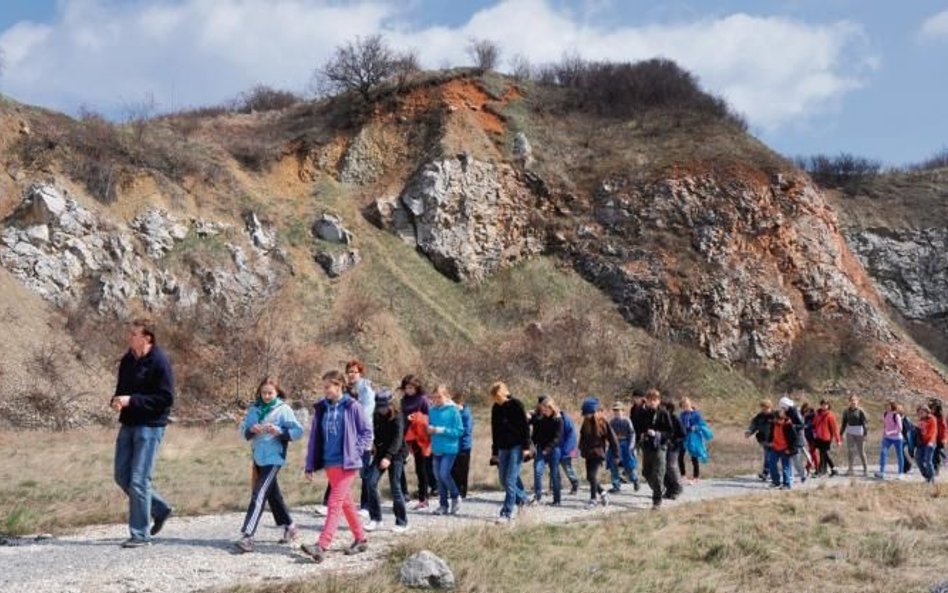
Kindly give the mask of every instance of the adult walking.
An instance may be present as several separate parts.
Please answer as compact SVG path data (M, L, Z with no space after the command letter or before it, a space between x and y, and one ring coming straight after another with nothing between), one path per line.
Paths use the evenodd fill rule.
M745 439L754 436L762 451L763 458L761 471L757 477L762 481L767 480L770 473L770 447L772 424L774 415L773 410L773 405L770 400L764 399L759 402L759 411L751 420L745 433Z
M644 425L642 440L643 464L643 474L652 491L653 510L659 509L662 501L666 467L668 442L672 436L673 429L671 419L667 411L660 406L660 393L655 389L650 389L646 394L644 409L647 413L647 421Z
M686 434L683 426L676 413L675 404L671 401L664 401L661 406L667 411L671 424L672 430L667 443L666 458L666 467L664 481L664 491L663 498L670 500L676 499L683 492L682 477L678 470L678 462L679 452L683 450Z
M848 467L846 475L851 477L854 473L854 459L858 456L862 464L864 476L868 476L868 466L865 443L868 432L868 422L866 413L859 405L860 401L858 396L852 395L849 399L849 404L842 416L841 431L845 436L846 442Z
M135 548L148 545L152 537L158 534L174 510L152 486L152 477L158 452L174 400L174 381L171 366L166 354L157 344L155 323L148 319L136 319L128 327L128 352L122 357L119 367L117 384L110 405L118 413L121 425L116 442L114 466L114 480L129 498L129 538L121 544L126 548Z
M426 393L421 379L413 374L404 376L399 387L402 393L401 412L404 420L406 439L409 451L413 459L418 486L416 493L417 500L408 506L421 510L427 509L427 501L431 488L435 487L435 480L433 472L433 461L430 454L430 442L426 442L427 421L430 405L430 401ZM407 472L402 472L402 491L408 494L407 477ZM423 425L425 433L420 432Z
M490 394L494 403L491 410L492 455L491 463L498 466L500 484L506 494L500 512L500 521L508 522L512 519L515 506L520 507L528 501L520 475L520 469L523 462L531 457L530 433L525 408L519 400L511 396L508 388L504 382L495 382L490 389Z
M574 422L567 411L560 409L560 417L562 421L562 432L560 442L560 455L559 462L560 468L564 471L571 486L569 495L577 495L579 484L579 480L572 463L573 459L578 455L578 438Z
M359 402L363 409L370 427L373 421L375 405L375 392L370 381L365 376L365 366L359 359L353 359L346 363L346 391L349 396ZM363 464L360 473L360 513L364 519L369 519L368 504L369 495L366 483L367 472L371 466L372 458L371 441L368 450L363 452Z
M686 433L685 443L678 455L678 466L682 478L686 478L685 453L690 457L692 469L692 479L688 482L692 484L700 480L700 464L707 463L709 458L707 444L714 436L700 411L696 408L690 398L685 397L681 399L681 410L679 419Z
M891 400L887 403L883 416L883 432L880 455L880 470L875 476L880 479L885 479L888 461L888 451L890 447L895 448L897 463L897 477L902 480L905 470L905 453L903 445L903 419L900 407L896 402Z

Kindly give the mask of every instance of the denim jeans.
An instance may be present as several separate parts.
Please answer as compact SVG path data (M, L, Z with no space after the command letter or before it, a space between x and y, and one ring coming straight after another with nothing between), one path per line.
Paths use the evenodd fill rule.
M934 477L933 456L935 448L930 445L920 445L916 447L916 460L921 474L927 482L934 482Z
M573 488L578 487L579 481L578 477L572 463L573 458L569 456L562 456L562 451L559 463L560 466L566 474L569 482ZM552 470L551 472L551 489L552 487Z
M625 471L627 478L634 483L638 483L637 468L637 459L632 449L630 440L624 439L618 441L619 445L619 459L622 467ZM607 468L610 470L612 486L617 489L621 487L619 464L616 463L613 455L609 454L607 457Z
M903 474L905 469L903 444L902 439L884 437L881 444L880 461L880 472L883 476L886 471L888 456L888 451L889 447L895 447L898 464L898 474Z
M520 475L523 452L519 447L507 449L499 449L498 454L498 468L500 484L506 493L500 513L502 517L512 517L514 506L524 504L528 501Z
M367 509L370 514L370 519L376 521L382 521L381 504L378 487L382 474L387 471L389 476L389 484L393 501L393 510L396 520L396 525L403 526L407 524L405 495L401 488L401 483L405 460L400 456L396 456L391 462L387 470L380 469L377 464L371 464L366 473L365 483L368 490L368 504Z
M793 456L787 453L769 450L769 470L772 482L774 486L779 486L792 487L793 477ZM780 471L778 471L778 461L780 465Z
M441 509L448 509L448 499L457 500L460 495L459 490L452 476L452 471L457 454L433 455L433 466L437 482L439 497L439 505Z
M559 448L555 447L551 449L550 453L544 454L540 452L535 459L534 464L534 491L536 499L541 500L543 493L543 478L544 472L548 467L550 474L551 487L553 498L553 502L558 504L561 500L561 484L559 468L560 456L560 452Z
M366 479L372 460L372 450L363 452L362 459L362 466L359 473L360 481L360 510L368 510L368 489L366 485Z
M114 478L116 482L129 498L129 529L130 537L143 540L151 539L149 530L151 519L166 517L171 511L170 507L152 486L152 477L158 450L164 433L165 427L129 426L123 425L119 431L116 443L114 470Z

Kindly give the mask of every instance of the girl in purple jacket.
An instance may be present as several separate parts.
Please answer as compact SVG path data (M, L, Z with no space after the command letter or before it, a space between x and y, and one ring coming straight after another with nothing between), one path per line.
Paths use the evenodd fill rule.
M300 548L316 562L323 561L337 529L341 513L345 516L348 526L354 537L354 542L345 550L347 555L357 554L367 550L367 541L356 506L351 498L350 489L362 466L363 451L372 448L372 428L361 405L344 393L345 378L340 371L329 371L322 378L325 398L316 403L310 434L305 470L306 480L311 481L315 471L325 468L331 489L326 519L317 543L311 546L305 544Z

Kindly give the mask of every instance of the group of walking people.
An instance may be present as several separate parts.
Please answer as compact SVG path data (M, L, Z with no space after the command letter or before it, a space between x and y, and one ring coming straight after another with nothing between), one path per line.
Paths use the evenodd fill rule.
M759 477L763 481L770 481L774 488L792 489L794 471L802 483L811 477L836 476L840 474L831 456L832 445L842 446L845 435L847 459L846 476L855 476L855 462L860 461L863 477L869 477L869 466L866 451L870 422L857 396L852 395L842 413L842 421L838 423L830 402L823 399L816 408L804 401L799 407L789 396L782 397L775 408L770 400L762 400L745 433L746 437L755 436L763 452L763 460ZM882 431L880 446L879 470L873 476L884 480L888 474L889 452L894 449L896 479L900 479L912 469L912 459L916 462L923 478L930 483L934 481L945 458L945 449L948 444L948 426L941 401L932 399L917 407L915 424L907 415L902 405L894 401L887 402L881 419Z
M408 529L407 509L427 510L429 497L438 496L434 514L458 515L467 494L474 421L471 410L443 384L428 394L418 376L408 375L400 382L398 403L391 390L374 391L361 362L352 360L341 370L327 371L321 378L322 397L314 404L308 434L304 477L311 481L316 471L326 471L325 519L317 542L300 548L317 562L323 560L343 518L354 536L345 553L356 554L367 550L367 534L383 525L379 483L387 472L396 532ZM579 492L579 482L572 460L582 456L590 491L587 507L606 505L608 496L630 483L635 490L640 489L639 458L642 478L650 485L654 507L681 494L686 457L691 459L692 481L699 479L700 464L708 461L707 442L713 437L704 419L687 398L680 401L681 412L655 390L633 393L633 404L627 415L623 403L614 403L609 416L592 395L582 401L580 426L548 396L541 397L529 413L502 381L491 385L491 465L496 465L504 497L497 520L509 522L522 507L546 501L545 477L549 476L549 505L562 504L561 472L565 472L572 496ZM115 480L129 498L129 538L121 544L129 549L146 545L161 531L174 509L151 485L155 462L174 399L174 378L167 354L158 346L154 322L140 318L129 325L127 354L122 358L110 406L119 413L121 428L116 442ZM239 428L243 437L252 443L252 492L236 549L244 553L254 550L254 537L266 505L282 530L281 543L296 541L300 532L281 494L277 475L286 463L289 443L303 438L306 428L285 398L276 377L263 378ZM534 460L534 483L529 496L520 477L522 463ZM408 504L406 468L411 458L418 486ZM604 464L609 471L611 488L607 491L598 477ZM359 505L351 498L350 489L357 478L361 480Z

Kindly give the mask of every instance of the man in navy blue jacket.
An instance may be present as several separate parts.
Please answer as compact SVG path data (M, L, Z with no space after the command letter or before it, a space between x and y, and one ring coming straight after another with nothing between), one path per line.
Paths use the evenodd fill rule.
M130 324L128 339L129 349L120 362L115 393L111 400L111 407L118 412L121 426L116 443L114 475L116 482L129 497L129 538L121 546L128 548L145 546L161 529L173 510L152 487L151 481L158 450L167 424L174 397L173 375L166 353L156 345L154 324L150 320L138 319Z

